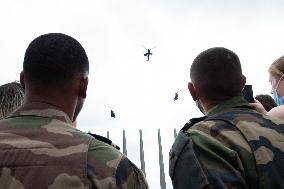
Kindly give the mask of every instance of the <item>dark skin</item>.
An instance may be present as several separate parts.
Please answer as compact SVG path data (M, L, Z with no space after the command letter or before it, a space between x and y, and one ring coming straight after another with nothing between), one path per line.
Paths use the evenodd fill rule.
M44 87L39 83L31 82L25 74L23 70L20 75L20 82L25 90L24 104L28 104L30 103L37 102L46 103L57 107L61 110L65 112L72 121L75 121L77 116L81 109L83 105L85 99L87 95L88 77L88 72L82 73L83 74L78 74L74 77L72 82L68 86L68 88L62 90L58 90L58 86L44 85Z
M194 79L191 80L193 81L188 83L188 88L193 100L196 101L198 100L202 107L203 107L204 113L206 113L215 106L221 102L217 101L216 101L204 98L203 97L200 90L198 90L198 86L199 85L195 84L199 82L194 81ZM242 75L241 80L240 90L241 92L244 87L246 82L246 77Z

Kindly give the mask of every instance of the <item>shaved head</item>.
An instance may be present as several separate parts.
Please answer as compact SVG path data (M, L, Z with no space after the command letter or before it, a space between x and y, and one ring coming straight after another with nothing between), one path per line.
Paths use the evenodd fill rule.
M190 70L190 74L191 80L194 86L198 92L200 96L209 100L220 101L228 99L235 96L241 95L242 87L242 71L240 61L237 55L232 51L222 47L215 47L204 51L199 54L194 60L191 66Z
M53 87L58 86L61 88L68 85L74 78L77 74L81 74L89 71L89 65L88 58L84 49L79 42L75 39L67 35L59 33L48 33L40 36L33 40L29 45L26 51L24 59L23 68L25 74L27 78L30 82L37 83L44 86L48 85Z

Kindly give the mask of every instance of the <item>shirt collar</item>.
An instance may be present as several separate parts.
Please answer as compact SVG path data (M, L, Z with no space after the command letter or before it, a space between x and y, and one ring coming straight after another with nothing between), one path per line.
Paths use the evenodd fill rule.
M34 102L32 103L24 104L8 117L25 116L33 116L46 117L54 119L60 120L69 124L72 124L72 122L68 115L58 107L54 106L50 104L39 102Z
M244 107L250 108L250 107L246 100L241 96L236 96L218 104L212 108L207 112L207 116L210 116L218 113L223 111L223 110L232 108L237 107L243 106Z

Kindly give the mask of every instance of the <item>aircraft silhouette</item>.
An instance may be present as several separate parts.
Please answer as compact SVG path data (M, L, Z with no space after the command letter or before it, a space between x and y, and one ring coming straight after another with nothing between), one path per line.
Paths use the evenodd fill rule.
M152 49L145 49L148 51L143 55L147 57L147 61L149 61L150 55L154 54L152 53L151 52Z
M155 47L156 49L156 46L150 49L149 49L142 45L145 49L146 51L147 52L143 55L147 57L147 61L149 61L150 57L150 55L152 55L154 54L150 51L153 50Z
M175 94L174 101L177 100L178 100L178 93L176 92Z
M115 118L115 114L113 110L111 110L111 117Z

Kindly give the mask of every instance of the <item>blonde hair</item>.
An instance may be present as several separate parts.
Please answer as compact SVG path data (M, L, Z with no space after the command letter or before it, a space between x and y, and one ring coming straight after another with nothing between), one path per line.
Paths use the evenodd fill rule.
M20 106L22 105L24 97L24 90L20 84L21 83L16 82L12 82L10 83L5 84L1 86L0 87L0 119L7 117L10 114L14 111Z
M283 75L284 75L284 55L274 61L271 65L268 70L271 75L276 77L279 78Z

